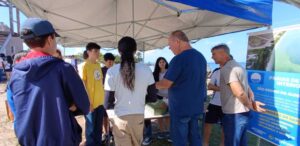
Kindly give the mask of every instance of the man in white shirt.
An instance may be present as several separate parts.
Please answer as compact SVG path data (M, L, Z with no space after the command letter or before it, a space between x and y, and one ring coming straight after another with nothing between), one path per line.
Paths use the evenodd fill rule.
M218 68L213 71L210 82L209 81L208 89L214 91L212 98L209 105L208 106L205 117L204 134L204 146L209 146L209 142L211 131L212 125L215 124L221 123L222 115L223 115L220 98L220 68ZM224 138L223 131L222 133L220 146L223 146L223 142Z

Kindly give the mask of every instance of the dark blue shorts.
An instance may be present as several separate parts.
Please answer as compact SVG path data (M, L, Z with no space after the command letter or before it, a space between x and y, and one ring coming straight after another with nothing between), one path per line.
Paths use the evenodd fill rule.
M213 124L220 123L221 123L223 115L222 108L222 107L217 105L211 104L209 104L207 109L208 111L206 112L205 119L205 123Z

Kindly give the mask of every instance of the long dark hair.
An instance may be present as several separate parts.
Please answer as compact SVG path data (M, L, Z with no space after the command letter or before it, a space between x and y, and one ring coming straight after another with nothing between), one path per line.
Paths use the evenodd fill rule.
M154 71L153 73L154 79L156 82L159 81L159 75L161 71L160 66L159 68L159 63L161 60L165 61L166 65L165 64L165 69L168 69L168 64L167 60L163 57L159 57L156 61Z
M120 70L121 76L123 80L123 84L129 89L132 91L134 90L135 76L135 66L134 53L135 53L137 49L137 45L135 40L133 38L126 36L127 37L123 37L118 43L118 51L120 52L121 56L121 65Z

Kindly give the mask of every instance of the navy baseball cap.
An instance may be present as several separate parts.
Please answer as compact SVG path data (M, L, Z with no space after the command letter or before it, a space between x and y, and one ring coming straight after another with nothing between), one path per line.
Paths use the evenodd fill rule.
M59 36L55 31L55 30L50 22L44 19L38 18L28 18L23 24L21 30L21 38L24 39L30 39L32 38L54 33L57 36L55 37L59 37Z

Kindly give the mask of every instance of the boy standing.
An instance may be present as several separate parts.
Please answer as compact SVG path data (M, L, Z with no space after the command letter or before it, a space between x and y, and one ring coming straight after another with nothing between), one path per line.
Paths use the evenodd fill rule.
M70 105L76 105L78 113L87 114L90 106L87 94L80 78L72 66L59 59L52 56L56 51L57 46L55 36L57 35L52 25L49 21L38 18L28 18L23 24L21 34L21 36L25 43L31 49L25 56L21 58L19 63L14 66L14 70L8 86L11 90L12 94L13 105L15 108L15 118L14 125L16 135L20 145L31 146L35 145L42 146L47 146L51 145L60 146L77 146L81 141L81 129L75 118L74 114L69 109Z
M104 56L105 66L100 69L102 69L103 77L103 85L104 83L106 74L108 69L112 67L114 65L115 57L112 53L108 53L104 54ZM103 129L102 140L104 143L107 139L109 132L109 121L108 116L106 112L107 111L104 111L103 124Z
M102 129L103 119L104 109L103 105L104 101L104 93L103 82L102 84L103 77L100 65L97 61L99 58L100 49L101 47L97 44L92 42L87 44L86 49L88 56L88 57L83 64L80 69L79 73L84 83L89 96L90 104L90 113L85 116L86 122L86 146L90 146L101 145L102 133Z

